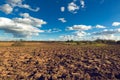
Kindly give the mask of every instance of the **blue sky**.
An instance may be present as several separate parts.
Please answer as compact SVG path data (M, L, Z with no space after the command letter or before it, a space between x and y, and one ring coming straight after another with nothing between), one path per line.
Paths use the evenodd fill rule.
M0 5L0 40L14 40L18 39L31 40L77 40L86 40L105 39L120 40L120 7L119 2L120 4L120 0L1 0Z

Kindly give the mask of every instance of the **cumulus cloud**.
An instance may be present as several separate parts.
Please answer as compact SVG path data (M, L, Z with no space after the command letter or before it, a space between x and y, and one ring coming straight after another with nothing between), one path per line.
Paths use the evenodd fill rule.
M68 21L65 20L65 18L58 18L58 20L64 23Z
M38 7L35 9L31 8L29 5L25 4L16 5L19 6L17 7L28 9L35 12L39 11L40 8Z
M45 32L51 33L60 32L61 30L62 29L54 28L52 29L45 30Z
M97 32L93 33L94 37L94 38L99 39L97 38L101 39L112 40L120 40L120 38L118 34L120 34L120 28L116 29L106 29L100 32ZM117 37L116 35L117 33Z
M118 32L117 30L112 29L110 30L106 29L100 32L96 32L92 34L96 35L107 35L114 34Z
M107 28L104 26L100 25L96 25L96 28Z
M84 8L85 7L85 3L84 0L80 0L81 8Z
M23 0L7 0L6 2L12 5L12 6L16 6L16 4L22 4Z
M41 27L42 24L46 24L46 22L41 19L36 18L32 17L27 13L21 13L20 16L24 18L14 18L14 19L16 22L29 24L36 27Z
M92 28L92 26L88 25L90 26L84 25L73 25L73 26L66 28L69 30L78 30L83 31L84 30L88 30Z
M110 35L98 35L100 36L96 35L98 36L93 36L92 39L95 40L99 39L104 40L113 40L117 41L120 40L120 37L113 34L108 34Z
M31 6L27 4L23 4L24 0L6 0L6 3L1 6L0 5L0 10L6 13L7 14L13 13L11 12L15 9L13 8L19 7L20 8L24 8L35 12L39 11L40 8L39 7L35 8L36 9L31 8Z
M114 22L113 21L112 26L116 26L114 27L119 26L120 26L120 22Z
M6 13L6 14L10 14L13 10L13 9L9 4L5 4L1 6L0 5L0 10Z
M61 12L64 12L65 11L65 7L61 7Z
M36 9L31 8L31 6L27 4L23 4L23 1L25 0L7 0L7 4L8 3L13 7L17 7L29 9L29 10L37 12L37 10L38 12L40 8L37 7Z
M74 40L75 38L75 36L73 35L62 35L64 36L59 36L60 40L65 41L70 40Z
M73 2L72 2L68 4L68 11L73 13L77 13L77 10L79 10L79 6Z
M87 39L90 34L84 31L75 31L73 34L60 36L60 40L66 41L67 40L87 40Z
M63 40L87 40L87 36L89 36L91 34L84 31L91 29L92 29L92 26L82 25L74 25L70 27L67 27L67 30L73 30L74 32L73 33L69 35L64 35L59 37Z
M0 17L0 30L2 30L6 32L6 33L10 33L13 34L14 37L29 37L35 35L39 35L40 32L44 32L44 31L39 29L38 26L40 27L41 25L46 24L46 22L40 19L35 18L31 17L28 13L28 17L27 18L25 17L19 18L15 18L11 19L3 17Z
M27 13L20 13L19 15L22 17L27 18L31 16Z
M89 34L84 31L77 31L73 34L77 37L80 38L85 36Z
M75 41L80 40L87 40L87 37L84 36L88 36L84 34L86 33L80 32L78 34L66 35L60 36L60 38L59 36L60 40L64 41L71 40L77 40Z
M87 30L92 29L92 27L91 26L81 25L74 25L71 27L66 28L69 30L74 30L74 32L72 34L68 35L59 36L61 37L59 38L65 41L66 40L94 40L98 39L111 40L120 40L120 36L119 38L120 32L120 28L114 29L105 29L101 31L95 32L91 33L93 32L89 33L84 31ZM105 28L105 27L100 25L96 25L97 28Z
M79 11L81 7L81 9L84 8L85 8L85 1L83 0L73 0L72 2L68 3L68 7L67 7L69 12L76 13L77 13L78 9ZM76 2L77 2L80 1L79 4L76 4Z

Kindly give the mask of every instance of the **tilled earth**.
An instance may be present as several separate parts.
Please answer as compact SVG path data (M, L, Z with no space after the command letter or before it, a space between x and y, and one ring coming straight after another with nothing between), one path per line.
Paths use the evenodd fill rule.
M104 46L100 47L92 46L83 46L63 45L47 45L47 44L43 46L29 47L0 47L0 80L120 80L120 46L116 45L117 46Z

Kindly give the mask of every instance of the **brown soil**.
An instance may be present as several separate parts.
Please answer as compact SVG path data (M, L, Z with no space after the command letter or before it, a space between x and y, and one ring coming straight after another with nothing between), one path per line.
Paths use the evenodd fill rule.
M0 47L0 80L120 80L120 46L116 45L112 46L111 45L107 46L95 47L97 46L86 46L68 45L64 45L52 44L49 43L45 44L40 44L36 46L32 47L33 46L12 47Z

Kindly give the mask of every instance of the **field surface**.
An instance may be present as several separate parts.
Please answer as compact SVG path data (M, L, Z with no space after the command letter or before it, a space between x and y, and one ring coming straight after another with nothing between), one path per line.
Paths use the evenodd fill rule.
M34 43L26 42L24 46L11 46L12 42L1 42L0 45L0 80L120 80L120 46L118 45L72 45L68 44L70 45L59 43L40 43L38 42Z

